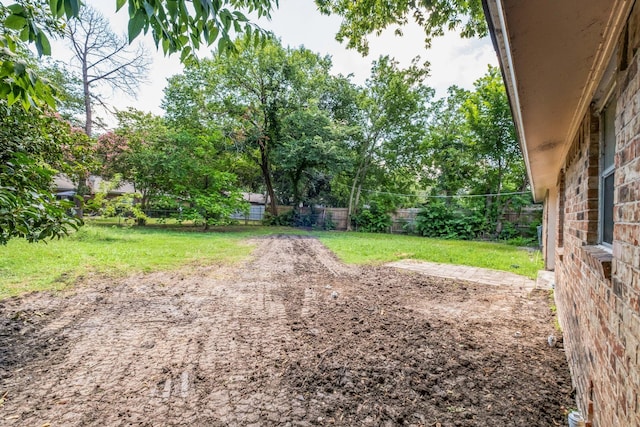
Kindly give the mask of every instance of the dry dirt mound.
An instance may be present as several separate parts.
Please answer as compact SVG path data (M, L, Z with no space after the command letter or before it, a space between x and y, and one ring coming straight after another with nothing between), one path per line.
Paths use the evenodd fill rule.
M553 426L562 423L562 406L570 406L570 380L562 349L546 345L546 337L554 331L546 294L521 295L510 290L432 278L385 268L346 267L315 239L288 236L261 239L254 260L237 269L211 267L188 272L140 275L116 282L97 281L60 296L41 293L0 302L0 399L0 425L21 426L135 426L150 425L222 426L277 425Z

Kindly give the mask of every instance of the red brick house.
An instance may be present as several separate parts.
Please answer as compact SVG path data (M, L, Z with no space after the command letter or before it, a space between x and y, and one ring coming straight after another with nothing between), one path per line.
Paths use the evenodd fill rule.
M543 239L546 268L555 271L555 296L568 359L576 389L577 406L589 425L596 427L640 427L640 53L640 3L629 0L483 0L492 38L499 57L535 199L545 204Z

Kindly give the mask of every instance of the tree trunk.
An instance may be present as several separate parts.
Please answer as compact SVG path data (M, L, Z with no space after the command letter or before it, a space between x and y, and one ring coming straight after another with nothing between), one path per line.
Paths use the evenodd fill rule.
M497 216L496 218L495 237L498 238L503 228L502 218L501 217L503 211L500 198L501 197L503 173L502 159L499 159L498 168L499 166L498 173L498 185L496 199L497 206L496 207Z
M88 80L87 60L85 56L82 63L83 83L83 89L85 113L85 132L90 138L92 134L92 113L90 91ZM84 197L88 192L87 178L88 179L87 174L82 174L79 178L76 193L76 216L81 219L84 217Z
M302 175L303 169L299 168L291 175L292 186L293 196L293 208L294 212L299 213L299 205L301 201L301 192L299 186Z
M354 198L356 190L357 185L359 181L359 178L362 168L361 164L357 170L355 175L350 193L347 214L346 223L347 221L347 226L346 231L352 231L351 221L351 217L353 213L354 203Z
M75 206L75 211L76 217L82 219L84 215L84 199L85 195L89 194L90 189L87 183L88 178L88 174L81 174L78 178L76 185Z
M362 185L364 181L367 172L370 165L370 158L369 156L366 160L361 172L356 193L354 204L356 210L359 205L359 201L362 189Z
M351 224L351 217L355 212L359 204L360 194L361 196L362 185L367 171L370 164L371 157L367 156L358 168L350 194L349 205L347 217L347 231L352 231Z
M88 67L89 69L88 58L88 52L86 46L81 58L82 78L85 113L85 132L90 138L92 135L92 113L91 98L89 78Z
M273 216L277 216L278 214L277 206L274 189L272 184L269 164L268 157L266 150L263 143L259 143L261 156L260 165L261 169L267 192L269 211Z

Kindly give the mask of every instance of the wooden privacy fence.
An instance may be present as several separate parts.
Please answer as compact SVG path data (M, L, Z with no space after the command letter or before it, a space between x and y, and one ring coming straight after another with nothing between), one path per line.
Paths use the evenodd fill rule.
M342 230L347 230L347 208L313 207L304 207L299 210L295 225L325 229ZM511 224L522 234L526 234L530 229L532 224L539 224L542 214L542 205L531 205L523 208L519 211L510 211L502 215L502 222ZM423 208L408 208L395 210L391 215L391 225L387 231L394 234L411 233L415 231L416 220L419 213ZM261 222L265 216L265 207L261 205L252 205L247 213L237 212L230 217L234 220L248 222ZM173 217L177 216L177 211L151 211L145 212L152 217ZM278 206L278 213L281 215L291 211L294 207L288 206ZM354 230L358 230L358 223L352 225Z
M305 207L300 210L300 215L310 216L307 222L314 226L321 228L328 228L338 230L347 230L347 208L338 208L318 207L312 208ZM520 233L526 233L530 228L531 224L536 224L540 222L542 211L542 205L534 205L523 208L519 211L506 212L502 217L503 222L511 223ZM423 208L408 208L397 210L391 214L391 225L388 232L396 234L406 233L410 233L414 231L418 214ZM279 208L279 213L285 213L293 208L283 206ZM357 224L353 224L353 228L357 230Z

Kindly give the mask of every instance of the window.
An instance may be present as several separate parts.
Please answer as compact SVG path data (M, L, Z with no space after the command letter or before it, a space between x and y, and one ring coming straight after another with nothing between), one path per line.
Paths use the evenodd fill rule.
M603 124L600 159L600 188L599 225L600 243L607 245L612 245L613 241L613 229L614 221L613 217L614 203L614 168L615 146L616 142L615 135L615 118L616 114L614 102L609 102L602 113L602 124Z

